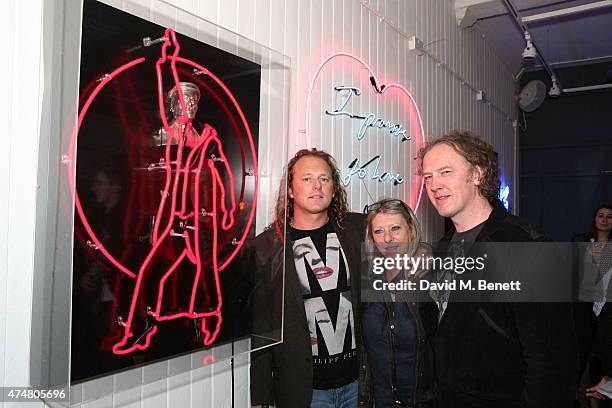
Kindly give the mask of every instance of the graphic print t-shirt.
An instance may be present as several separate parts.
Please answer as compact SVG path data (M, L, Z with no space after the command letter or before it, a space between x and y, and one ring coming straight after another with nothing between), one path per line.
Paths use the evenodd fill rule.
M313 388L318 389L338 388L358 379L358 365L355 340L354 317L351 299L350 282L350 272L344 254L330 220L326 225L314 230L304 230L290 229L295 265L302 292L309 329L313 360Z

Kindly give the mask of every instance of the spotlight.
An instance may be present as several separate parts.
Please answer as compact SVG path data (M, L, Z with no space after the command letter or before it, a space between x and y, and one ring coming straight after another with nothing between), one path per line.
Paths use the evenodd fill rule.
M557 98L561 95L562 91L561 87L559 86L557 81L555 80L557 79L553 79L553 82L551 87L549 90L548 95L552 98Z
M525 31L524 34L526 42L526 46L522 53L522 58L525 60L532 60L536 58L538 54L538 53L531 39L530 33L527 31Z

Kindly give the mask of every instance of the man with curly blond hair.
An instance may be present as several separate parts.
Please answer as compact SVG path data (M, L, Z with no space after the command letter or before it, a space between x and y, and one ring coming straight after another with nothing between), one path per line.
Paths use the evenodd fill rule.
M575 374L577 355L570 304L542 303L536 300L530 303L504 303L487 300L486 295L468 293L469 298L458 301L458 293L451 290L441 290L434 294L436 302L425 306L423 314L429 317L427 326L433 340L437 386L435 399L437 407L485 407L489 408L531 407L571 407L574 401L576 386ZM431 142L419 152L419 170L424 178L426 191L433 206L441 216L451 219L453 227L440 241L437 251L440 256L475 257L484 242L512 242L529 243L550 241L545 235L527 222L508 213L498 200L499 187L497 155L490 144L467 132L452 132ZM513 273L521 271L527 264L518 259L508 259L502 256L503 260L496 265L505 265ZM465 279L452 271L441 271L438 281ZM484 269L487 274L495 273L495 266ZM500 244L501 252L505 252L508 244ZM487 259L493 266L495 259Z
M251 402L253 406L287 408L357 408L358 391L360 335L357 309L359 296L360 245L364 235L364 215L348 212L346 196L334 158L322 150L304 149L297 152L288 164L280 186L273 224L256 239L258 280L269 283L269 289L262 290L265 296L255 296L255 311L272 311L267 322L269 330L283 325L283 343L253 354L251 369ZM282 286L278 282L285 267L284 318L277 311L281 310L279 299L283 299Z

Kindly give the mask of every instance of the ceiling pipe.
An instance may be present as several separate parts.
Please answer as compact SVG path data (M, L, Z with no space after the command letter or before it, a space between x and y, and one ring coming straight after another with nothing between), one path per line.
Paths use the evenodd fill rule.
M563 89L563 92L566 93L578 92L595 90L599 90L612 88L612 84L599 84L601 85L596 85L586 86L571 88Z
M521 20L524 23L544 20L546 19L583 12L600 8L612 6L612 0L606 0L598 2L566 8L558 10L522 17Z

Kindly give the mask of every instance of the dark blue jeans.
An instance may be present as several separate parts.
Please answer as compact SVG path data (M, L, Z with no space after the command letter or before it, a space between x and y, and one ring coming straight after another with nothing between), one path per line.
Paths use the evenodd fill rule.
M325 390L313 389L312 400L310 408L356 408L358 404L358 380L338 388Z

